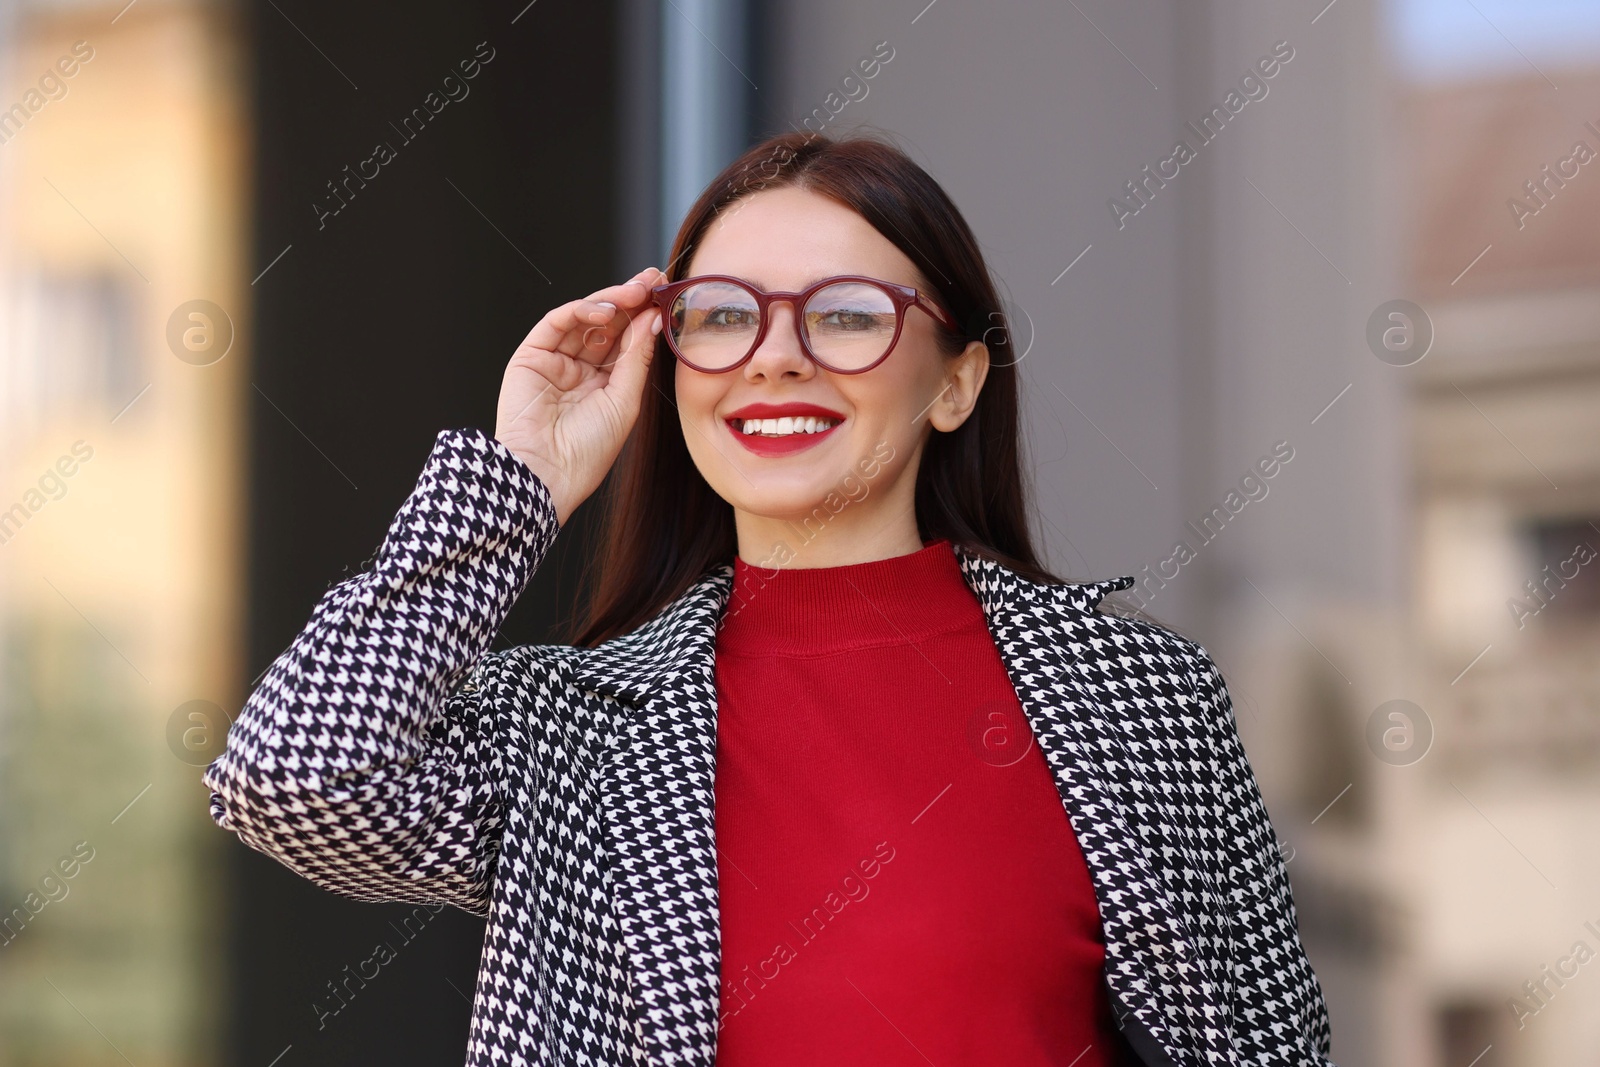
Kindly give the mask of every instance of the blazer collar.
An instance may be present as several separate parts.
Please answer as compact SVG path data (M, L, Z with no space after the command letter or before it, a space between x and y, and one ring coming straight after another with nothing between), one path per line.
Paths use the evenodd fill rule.
M696 672L704 674L714 653L716 633L732 587L733 566L727 563L711 569L646 624L627 635L616 637L591 649L579 650L574 671L575 685L634 706L643 706L652 695ZM991 621L999 612L1051 604L1078 611L1092 611L1106 594L1131 587L1136 579L1132 575L1105 580L1057 585L1032 581L996 561L975 554L961 545L952 545L964 576Z
M628 957L641 1032L652 1063L713 1067L719 1010L720 950L714 810L717 703L714 662L717 629L731 590L733 567L713 568L643 627L573 657L573 685L627 704L601 776L601 814L611 839L613 901ZM1152 1039L1183 1059L1193 1054L1165 1023L1176 1013L1200 1025L1217 1007L1192 999L1188 980L1168 991L1150 978L1148 963L1189 940L1189 933L1128 818L1129 809L1120 786L1106 777L1105 758L1127 744L1110 708L1095 697L1093 678L1118 651L1090 632L1087 617L1106 594L1132 586L1134 576L1062 585L1038 583L956 546L962 573L981 603L1026 715L1051 768L1096 886L1107 947L1106 978L1119 1005L1149 1027Z

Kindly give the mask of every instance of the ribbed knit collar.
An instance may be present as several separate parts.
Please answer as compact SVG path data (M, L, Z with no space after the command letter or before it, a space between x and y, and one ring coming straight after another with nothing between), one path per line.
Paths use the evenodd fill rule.
M860 563L814 568L768 568L734 557L733 589L716 641L720 652L813 655L888 644L912 642L984 619L981 603L969 587L949 539L940 538L911 553Z

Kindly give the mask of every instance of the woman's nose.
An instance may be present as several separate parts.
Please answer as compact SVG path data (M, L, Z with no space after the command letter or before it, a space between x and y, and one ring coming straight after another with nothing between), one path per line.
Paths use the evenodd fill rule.
M805 354L796 331L795 311L791 302L775 301L769 307L766 334L744 368L747 379L757 376L776 378L791 376L810 376L815 370L815 366Z

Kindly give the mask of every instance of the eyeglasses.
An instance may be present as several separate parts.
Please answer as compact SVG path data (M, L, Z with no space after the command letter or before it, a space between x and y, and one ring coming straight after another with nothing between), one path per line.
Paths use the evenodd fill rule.
M714 374L733 370L747 362L765 338L771 322L770 306L781 299L793 304L795 329L805 354L825 370L854 375L872 369L886 358L900 337L908 307L918 306L950 330L961 332L949 313L912 287L863 276L836 276L821 280L799 292L764 292L734 277L718 275L703 275L653 287L652 293L663 314L663 333L677 358L693 369Z

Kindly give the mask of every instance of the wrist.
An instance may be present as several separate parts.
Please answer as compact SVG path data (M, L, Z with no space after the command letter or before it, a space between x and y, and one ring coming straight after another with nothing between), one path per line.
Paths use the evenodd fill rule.
M559 527L564 528L572 512L576 507L563 477L539 456L519 449L509 444L497 434L493 438L509 455L513 457L534 476L549 497Z

